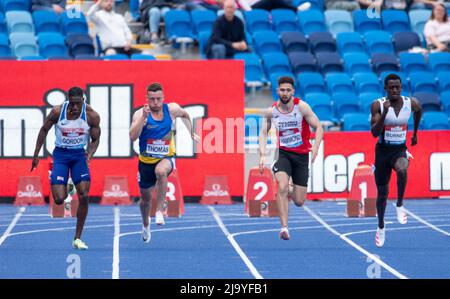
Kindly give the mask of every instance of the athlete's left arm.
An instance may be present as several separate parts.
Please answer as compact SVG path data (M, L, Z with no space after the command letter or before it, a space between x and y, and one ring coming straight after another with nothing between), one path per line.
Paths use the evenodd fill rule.
M184 124L190 133L193 140L197 142L201 141L200 140L200 138L193 130L193 126L189 115L186 111L186 110L182 108L179 104L175 103L170 103L169 106L169 111L173 119L180 117L182 120Z
M311 150L312 152L312 158L311 162L313 163L314 162L316 157L317 157L319 147L321 142L323 138L323 128L321 123L316 114L315 114L307 103L303 101L301 101L299 106L300 110L300 111L308 124L315 130L315 140Z
M422 115L422 110L420 102L415 98L412 98L411 101L411 109L413 113L414 123L413 135L411 141L411 146L413 146L417 144L417 133L419 125Z
M87 161L89 161L92 157L96 151L99 145L101 132L100 126L100 117L98 113L91 108L87 108L88 123L90 127L90 135L91 141L89 144L86 155L87 157Z

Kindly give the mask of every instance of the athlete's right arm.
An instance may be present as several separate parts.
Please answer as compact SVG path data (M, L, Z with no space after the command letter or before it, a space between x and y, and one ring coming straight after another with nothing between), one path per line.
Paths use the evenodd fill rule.
M383 129L385 119L390 105L389 101L385 101L383 105L383 113L381 113L380 101L375 101L372 103L371 110L371 132L374 137L378 137L381 133Z
M49 131L53 125L57 123L60 115L61 106L56 106L51 110L49 114L45 119L43 124L39 132L37 139L34 153L32 161L31 171L33 171L37 166L39 162L39 158L38 156L44 142Z
M130 139L133 141L137 140L141 133L143 128L146 123L147 118L149 111L149 109L147 103L144 107L138 110L134 113L130 129Z
M263 121L260 133L259 144L259 152L260 156L259 163L259 169L262 174L264 170L265 157L267 140L268 132L269 132L271 128L272 116L272 109L270 108L265 111L265 112L263 116Z

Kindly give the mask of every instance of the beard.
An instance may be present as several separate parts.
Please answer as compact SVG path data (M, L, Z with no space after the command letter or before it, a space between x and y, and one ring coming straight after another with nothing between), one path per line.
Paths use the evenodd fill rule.
M287 104L291 101L292 97L285 97L287 98L280 97L279 99L282 103L286 105Z

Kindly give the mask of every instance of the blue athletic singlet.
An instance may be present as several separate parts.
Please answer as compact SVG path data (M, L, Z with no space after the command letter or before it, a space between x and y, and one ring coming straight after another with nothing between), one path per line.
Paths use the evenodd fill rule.
M145 124L139 137L139 160L148 164L153 164L166 157L172 157L175 153L175 149L173 139L172 125L173 121L170 115L168 104L163 104L163 119L160 121L154 120L151 114L148 115L146 124Z
M88 139L89 130L90 126L88 125L86 113L86 105L87 104L83 103L82 111L79 118L74 120L67 120L67 109L69 102L65 101L62 106L60 116L58 122L55 127L56 140L55 141L55 146L60 148L73 149L82 149L87 145Z

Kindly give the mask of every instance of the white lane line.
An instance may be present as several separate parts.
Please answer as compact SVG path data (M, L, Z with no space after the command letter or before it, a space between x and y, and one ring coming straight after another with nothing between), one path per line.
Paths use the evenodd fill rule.
M409 227L405 227L391 228L386 228L386 231L408 230L415 229L424 229L429 227L427 226L413 226ZM352 235L368 233L372 233L376 232L376 229L371 229L373 230L366 230L351 232L343 234L343 236L348 236ZM450 227L450 224L446 224L444 225L437 225L440 227Z
M339 237L346 242L359 251L364 254L371 259L391 273L397 277L401 279L407 279L407 277L400 273L396 270L384 262L379 258L375 255L369 252L348 238L334 229L319 216L314 212L307 207L308 206L303 206L303 207L306 211L307 212L327 229L334 234Z
M25 211L26 209L26 207L21 207L3 234L0 238L0 247L6 239L7 238L9 237L12 230L19 220Z
M234 248L246 265L256 279L263 279L263 278L240 247L238 243L236 242L234 238L229 232L225 226L217 211L213 208L213 207L209 206L208 207L219 226L227 238Z
M444 230L440 229L436 226L427 221L420 217L408 210L409 209L404 208L405 212L413 218L422 223L426 225L432 229L437 231L447 236L450 236L450 233ZM395 204L392 205L396 206Z
M119 279L119 268L120 258L119 254L120 240L120 209L116 206L114 209L114 229L113 250L113 254L112 275L112 279Z

